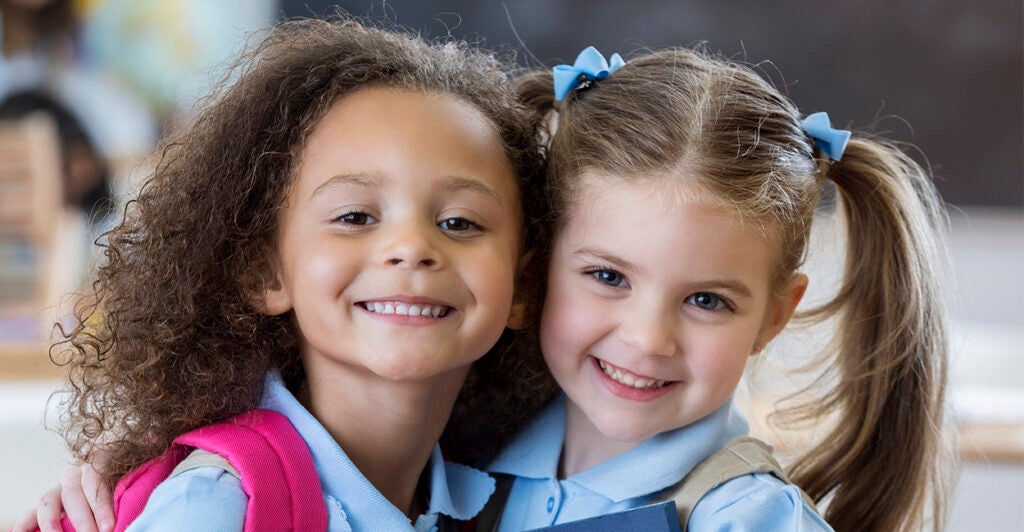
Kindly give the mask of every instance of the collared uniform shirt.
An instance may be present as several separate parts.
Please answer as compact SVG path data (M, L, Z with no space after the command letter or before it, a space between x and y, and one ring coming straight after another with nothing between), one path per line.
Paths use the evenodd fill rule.
M328 531L390 531L413 530L420 532L436 530L439 513L461 520L471 519L480 511L494 489L494 480L483 472L469 467L443 461L439 447L435 447L427 469L430 478L428 510L413 523L375 488L355 466L326 430L290 393L276 373L268 375L260 407L276 411L286 416L308 445L321 485L328 514ZM242 530L248 499L236 478L216 467L202 467L187 471L160 484L153 492L142 514L129 526L128 531L211 531Z
M489 472L516 476L499 525L499 532L523 531L631 509L646 504L660 491L680 481L695 466L734 437L748 434L747 422L731 400L708 416L688 426L651 437L633 449L563 480L558 480L558 465L565 433L566 399L562 394L542 411L487 468ZM689 530L769 530L832 531L831 527L804 502L798 489L769 474L751 474L730 481L707 493L691 514Z

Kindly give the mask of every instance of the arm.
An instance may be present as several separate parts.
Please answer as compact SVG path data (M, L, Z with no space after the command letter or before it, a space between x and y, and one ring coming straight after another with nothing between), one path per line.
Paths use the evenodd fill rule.
M782 481L770 474L754 474L740 477L726 483L713 490L700 500L691 514L688 530L772 530L829 531L833 530L817 513L804 502L798 488Z
M145 509L136 521L130 525L129 530L242 530L248 501L238 479L218 468L204 467L184 472L161 483L152 493ZM42 532L61 532L60 518L65 511L78 532L113 531L114 519L111 488L89 464L80 466L69 466L62 475L60 484L43 495L37 508L25 514L12 528L12 532L32 532L38 526Z

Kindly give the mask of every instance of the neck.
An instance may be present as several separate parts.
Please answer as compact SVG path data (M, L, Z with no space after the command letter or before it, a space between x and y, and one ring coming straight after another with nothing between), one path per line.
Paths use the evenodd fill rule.
M327 430L359 470L381 494L413 520L424 510L415 499L417 485L448 419L470 367L457 368L423 381L401 382L385 380L362 369L336 364L327 363L314 367L306 366L307 380L297 398Z
M601 433L591 422L584 412L577 407L572 401L567 399L566 428L565 436L559 468L559 476L563 479L586 470L627 451L637 446L640 442L614 440Z

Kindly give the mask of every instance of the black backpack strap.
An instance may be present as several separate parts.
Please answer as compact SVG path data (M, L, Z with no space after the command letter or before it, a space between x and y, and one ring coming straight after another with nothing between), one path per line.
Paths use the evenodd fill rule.
M514 476L506 474L494 473L496 484L495 490L484 507L475 519L476 523L475 532L496 532L506 503L515 480Z

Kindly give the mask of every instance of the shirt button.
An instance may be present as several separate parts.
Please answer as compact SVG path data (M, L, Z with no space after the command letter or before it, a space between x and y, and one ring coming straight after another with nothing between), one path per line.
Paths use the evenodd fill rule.
M555 502L554 496L550 496L547 502L547 510L549 513L553 511Z

